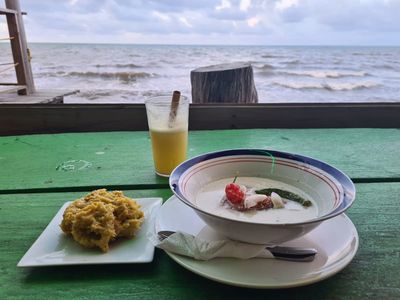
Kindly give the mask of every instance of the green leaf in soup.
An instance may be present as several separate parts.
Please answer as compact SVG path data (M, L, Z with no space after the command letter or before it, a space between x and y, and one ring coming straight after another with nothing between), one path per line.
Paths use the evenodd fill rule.
M307 200L296 194L292 192L276 188L267 188L254 191L258 194L263 194L269 196L270 196L273 191L283 198L300 203L303 207L308 207L312 206L312 202L309 200Z

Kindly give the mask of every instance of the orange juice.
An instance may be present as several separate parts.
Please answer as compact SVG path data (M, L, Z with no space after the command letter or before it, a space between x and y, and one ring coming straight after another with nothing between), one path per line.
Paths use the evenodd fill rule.
M186 158L188 139L188 123L189 103L186 97L182 96L178 104L174 102L176 106L172 106L171 96L158 96L150 98L145 101L147 117L152 145L153 158L156 174L168 177L176 166L183 162Z
M187 128L159 129L154 128L150 128L150 133L152 144L153 157L156 173L160 175L168 176L177 165L186 160L187 148L188 133Z

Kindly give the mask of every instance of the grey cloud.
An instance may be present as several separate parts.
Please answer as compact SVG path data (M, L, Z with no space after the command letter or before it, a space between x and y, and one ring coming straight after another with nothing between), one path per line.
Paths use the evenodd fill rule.
M165 0L167 1L159 0L152 0L147 2L149 6L153 9L158 10L164 12L182 12L188 10L196 10L207 11L214 8L219 2L214 0L203 0L199 1L193 0Z
M30 27L27 33L42 41L41 32L50 31L69 38L66 42L72 41L84 33L88 35L107 36L122 35L126 33L137 33L148 36L157 35L178 35L187 36L187 41L194 37L200 44L203 40L198 36L207 37L207 35L220 36L221 43L235 36L250 36L254 39L264 40L270 43L283 41L297 41L300 35L305 40L324 41L328 30L340 44L341 35L344 42L348 40L348 33L356 32L364 35L364 40L373 39L381 41L386 38L398 44L400 41L395 41L392 34L388 36L388 32L397 33L400 27L400 19L397 15L400 10L400 1L391 0L371 0L367 1L339 0L334 1L322 0L299 0L298 4L279 11L274 7L279 0L251 0L251 6L245 11L240 10L240 0L230 0L231 6L225 9L215 10L216 6L221 4L221 0L206 0L202 1L188 0L79 0L73 5L67 0L26 0L21 2L22 9L28 12L27 23ZM257 17L260 21L254 26L249 26L247 20ZM183 16L191 26L187 26L180 20ZM162 20L163 15L168 16L170 20ZM51 36L47 36L47 40L51 41ZM158 17L156 12L161 13Z
M219 20L233 20L231 21L245 20L247 17L247 13L244 12L237 9L235 9L229 8L231 9L218 10L214 10L210 12L209 11L209 16L212 18Z
M335 1L323 0L308 0L304 1L299 1L299 3L283 11L281 17L283 22L301 22L307 19L313 19L322 25L326 25L334 29L346 31L364 30L377 31L381 30L398 31L400 24L400 18L398 17L400 9L400 1L395 0L389 1L378 0L372 1L357 1L339 0Z

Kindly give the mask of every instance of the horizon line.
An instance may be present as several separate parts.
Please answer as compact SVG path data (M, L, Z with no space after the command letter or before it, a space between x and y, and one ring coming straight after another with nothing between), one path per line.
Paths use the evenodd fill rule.
M185 44L167 43L163 44L153 43L120 43L98 42L42 42L34 41L32 42L28 42L28 44L65 44L88 45L120 45L143 46L216 46L239 47L301 47L400 47L400 44L357 44L359 45L353 44L195 44L197 43L189 44ZM6 41L2 41L0 44L4 44L9 43Z

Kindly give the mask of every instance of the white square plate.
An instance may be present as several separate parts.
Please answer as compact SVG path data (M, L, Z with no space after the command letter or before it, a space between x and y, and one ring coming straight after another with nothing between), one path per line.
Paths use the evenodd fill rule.
M106 254L97 249L87 249L81 246L70 237L63 233L60 227L64 211L71 202L65 203L61 208L42 233L18 263L17 267L31 267L46 266L69 265L98 264L140 263L145 263L153 261L154 251L154 245L147 239L146 234L152 227L155 213L162 203L162 198L140 198L135 200L140 204L145 215L145 220L134 239L117 241L110 245L110 249Z

